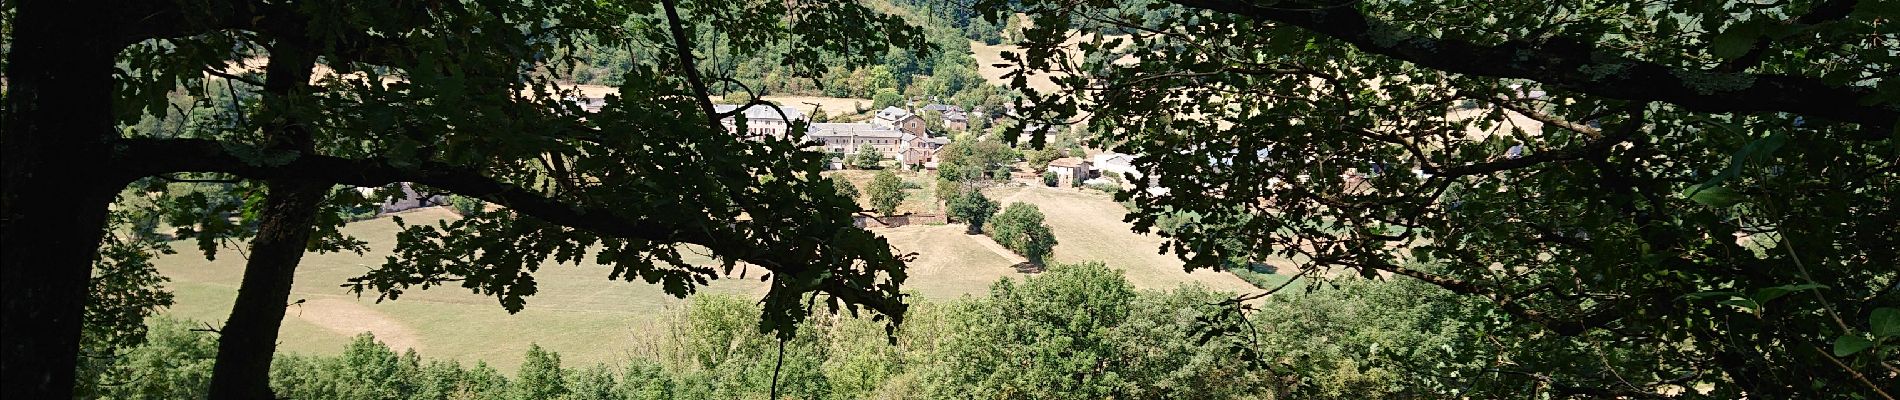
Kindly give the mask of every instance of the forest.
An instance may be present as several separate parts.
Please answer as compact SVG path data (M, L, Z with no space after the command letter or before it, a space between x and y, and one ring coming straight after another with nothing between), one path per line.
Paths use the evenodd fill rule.
M0 3L0 166L0 301L0 394L8 398L1261 398L1779 398L1892 399L1900 372L1900 83L1900 4L1868 0L1424 1L1334 0L880 0L831 2L656 0L566 1L25 0ZM1012 233L1060 215L1013 204L1004 212L978 189L1009 184L1020 159L1031 173L1059 155L1133 154L1131 188L1112 190L1134 232L1155 235L1185 270L1231 271L1258 287L1238 294L1195 286L1138 290L1124 272L1093 262L1052 263L1032 276L995 282L984 295L932 301L913 294L912 254L853 222L863 208L824 175L834 157L801 140L811 121L866 112L845 109L791 124L792 136L749 138L728 132L716 103L771 108L773 94L863 98L880 107L940 103L989 112L944 148L934 190L971 233L986 231L1039 265L1050 247L1077 241ZM280 352L279 342L299 265L311 254L367 253L359 275L332 284L369 302L400 302L427 289L472 292L511 314L532 307L548 269L586 262L610 267L603 279L655 287L684 301L614 363L563 366L560 353L532 347L515 371L403 351L361 335L336 356ZM243 261L228 319L200 322L162 315L175 297L153 260L174 255ZM343 228L414 192L449 197L458 218L396 223L393 243L367 243ZM763 285L748 297L705 293L715 280L740 277ZM613 87L598 107L584 106L578 83Z

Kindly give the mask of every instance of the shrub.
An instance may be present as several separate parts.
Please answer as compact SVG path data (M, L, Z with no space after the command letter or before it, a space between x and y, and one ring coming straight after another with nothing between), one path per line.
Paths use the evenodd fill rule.
M471 197L458 195L454 195L449 197L449 204L454 212L462 216L467 217L483 211L485 207L486 203L479 199Z
M1050 187L1054 187L1058 186L1058 175L1054 172L1044 172L1042 176L1042 180L1044 185Z

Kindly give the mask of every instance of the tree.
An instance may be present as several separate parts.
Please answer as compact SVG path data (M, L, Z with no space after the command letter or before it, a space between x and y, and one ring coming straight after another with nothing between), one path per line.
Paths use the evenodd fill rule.
M1042 183L1048 187L1057 187L1059 183L1059 178L1055 172L1051 171L1046 171L1041 175Z
M936 397L1015 397L1048 399L1153 398L1248 398L1272 393L1264 370L1232 362L1231 346L1246 344L1245 340L1209 336L1210 341L1197 341L1196 330L1245 329L1238 320L1204 321L1179 317L1184 309L1212 312L1220 296L1202 289L1186 288L1168 292L1137 292L1121 274L1099 262L1052 265L1046 273L1017 281L1007 278L992 285L988 300L973 304L968 313L960 316L933 358L938 365L928 371L933 381L948 383L933 388Z
M891 215L895 213L897 208L903 201L905 197L901 180L889 170L880 170L866 187L866 193L874 209L884 215Z
M894 88L878 88L872 96L872 107L875 109L881 109L887 107L898 106L900 107L905 105L905 97Z
M1036 205L1018 202L1009 204L1003 211L990 221L989 232L997 243L1027 258L1031 264L1042 265L1057 243L1052 231L1045 222L1043 214Z
M881 162L884 158L883 154L875 148L867 143L859 147L856 153L852 156L851 161L854 167L861 169L876 169L880 167Z
M242 295L218 342L237 360L218 371L245 374L217 396L269 397L260 366L268 363L290 275L306 247L348 249L326 212L331 185L380 187L402 182L509 206L511 212L439 225L405 226L393 258L350 283L354 289L393 299L412 286L457 281L497 298L502 307L518 311L533 292L532 273L544 259L578 257L580 249L595 249L618 266L618 279L646 278L682 295L712 269L678 269L678 246L698 243L728 264L743 260L774 270L775 290L767 294L763 324L787 335L809 308L800 292L838 293L826 301L900 316L898 259L870 233L850 228L846 202L810 202L790 193L817 193L819 155L797 151L785 141L742 142L722 133L694 58L679 56L694 50L678 12L707 13L727 3L666 1L643 12L645 32L618 32L630 15L618 7L530 2L504 8L360 2L327 8L221 0L196 3L10 3L5 117L4 248L37 250L4 252L4 351L5 397L71 398L88 277L114 196L129 183L169 180L241 180L266 185L256 218L238 226L258 226ZM731 8L706 33L736 37L801 37L781 59L793 70L813 74L837 63L863 65L876 55L829 53L845 44L925 48L918 29L853 3L799 8L802 17L783 24L787 6L774 3ZM636 112L579 115L554 80L533 67L580 35L597 35L616 45L665 49L624 74L620 101L641 104ZM214 83L250 85L253 98L187 132L120 129L144 113L172 119L166 93L182 91L202 100ZM270 57L264 75L225 72L232 61ZM330 79L311 84L312 59L341 76L402 77L406 79ZM655 219L660 207L700 211ZM477 263L453 255L477 253L500 255ZM798 260L814 248L827 248L820 260ZM74 30L89 23L122 27L110 30Z
M841 196L850 200L854 203L858 201L860 194L856 186L847 180L843 179L836 174L828 178L834 186L837 193Z
M1022 152L1024 160L1029 166L1031 171L1041 171L1045 170L1050 162L1062 156L1053 150L1046 149L1040 150L1027 150Z
M984 224L998 211L998 204L984 195L978 190L970 190L948 198L948 214L952 220L964 222L966 226L966 234L978 234L984 231Z
M1710 1L1640 9L1586 2L1510 2L1480 11L1452 2L1354 2L1338 7L1271 7L1242 2L1176 0L1159 20L1102 19L1116 4L1039 1L979 4L993 23L1025 11L1036 23L1022 25L1026 55L1016 73L1080 75L1054 94L1024 93L1024 120L1069 121L1087 104L1093 145L1138 155L1166 192L1131 190L1116 194L1140 208L1130 218L1143 232L1169 211L1195 211L1209 228L1163 235L1191 268L1214 268L1229 257L1298 259L1299 270L1405 276L1488 304L1487 312L1511 317L1495 323L1500 347L1517 348L1516 369L1478 388L1459 383L1459 395L1515 393L1532 386L1553 397L1644 397L1693 374L1716 387L1707 397L1890 398L1868 371L1894 371L1876 347L1858 347L1875 328L1872 315L1899 307L1891 293L1900 273L1891 268L1900 237L1889 233L1897 214L1890 160L1894 158L1900 80L1875 78L1895 69L1896 55L1862 38L1878 35L1892 10L1855 0L1788 2L1762 6ZM1121 29L1131 26L1156 28L1072 65L1056 47L1069 32ZM1618 358L1642 362L1605 365L1599 344L1617 342ZM1182 97L1222 99L1216 103L1171 101ZM1849 71L1823 67L1838 63L1858 65Z
M536 344L531 345L512 385L513 398L521 400L559 398L568 393L568 389L564 377L559 355L545 350Z

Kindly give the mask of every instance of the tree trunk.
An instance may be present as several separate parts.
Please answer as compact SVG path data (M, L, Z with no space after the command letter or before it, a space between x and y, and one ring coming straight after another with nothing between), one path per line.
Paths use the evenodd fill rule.
M127 180L111 172L109 140L116 135L112 115L114 53L117 47L99 26L87 4L76 2L21 2L12 21L13 36L6 73L6 107L0 118L0 165L4 165L4 179L0 179L0 289L0 340L4 349L0 357L0 399L71 399L83 313L92 263L105 228L108 205Z
M220 332L219 348L208 399L267 399L273 397L269 387L269 373L282 320L285 315L296 268L305 252L312 230L315 214L328 188L325 184L295 181L271 181L261 216L258 236L252 240L250 256L232 313Z
M282 320L286 312L295 271L308 247L316 215L330 185L326 183L294 180L267 181L268 192L260 217L258 235L252 240L250 256L232 313L220 331L219 350L214 368L208 399L266 399L274 397L269 386L269 373ZM306 101L315 57L300 38L277 38L271 50L264 91L265 136L271 148L312 153L314 146L310 131L294 117L298 101Z

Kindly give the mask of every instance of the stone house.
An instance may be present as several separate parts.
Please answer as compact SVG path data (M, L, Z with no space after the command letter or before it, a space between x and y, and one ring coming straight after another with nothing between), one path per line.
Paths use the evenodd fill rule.
M812 123L806 138L821 144L825 151L850 154L855 153L862 146L868 145L889 158L895 158L905 147L904 139L905 133L900 131L870 123Z
M1074 187L1081 181L1091 178L1090 162L1084 159L1076 157L1065 157L1053 160L1049 162L1047 171L1052 172L1056 175L1058 187Z
M728 131L737 133L745 137L754 138L772 137L783 138L788 135L791 123L797 121L805 119L804 115L796 109L782 106L777 109L762 105L755 105L746 108L733 116L722 119L722 123ZM742 107L737 105L715 105L714 110L718 113L730 113ZM744 118L746 126L746 132L737 132L737 118ZM784 110L782 115L779 110Z
M878 111L874 116L871 123L878 126L892 129L921 137L926 135L926 125L924 120L919 116L907 110L893 106Z

